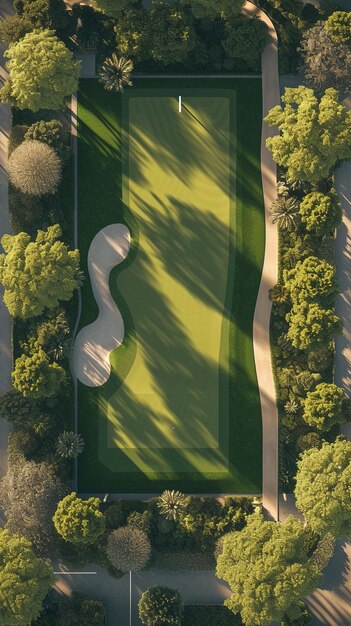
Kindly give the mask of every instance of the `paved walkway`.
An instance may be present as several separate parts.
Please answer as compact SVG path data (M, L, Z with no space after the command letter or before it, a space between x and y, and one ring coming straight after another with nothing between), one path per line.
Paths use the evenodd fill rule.
M132 626L141 626L137 606L142 592L152 585L165 585L179 590L186 604L221 604L230 595L230 591L226 584L215 577L214 572L204 571L181 571L151 570L143 572L132 574ZM84 567L79 571L90 571L97 572L96 575L66 575L57 577L56 589L65 595L70 595L73 590L80 591L86 593L91 597L106 603L107 608L108 626L128 626L130 622L130 595L129 574L120 579L112 578L105 569L91 564Z
M8 139L11 126L11 116L9 107L0 103L0 237L4 234L10 232L8 204L8 176L7 172L8 150ZM3 289L0 284L0 394L10 389L11 385L12 357L12 347L11 343L12 335L12 322L7 310L3 302ZM0 420L0 477L6 474L7 468L7 448L8 436L10 429L10 424L4 420ZM7 0L1 0L0 7L0 18L3 19L14 13L11 3ZM0 44L0 72L1 84L6 79L7 75L3 53L5 48Z
M261 162L262 181L265 209L266 240L264 261L260 286L255 311L253 329L253 338L255 362L261 402L263 433L263 506L269 516L278 520L278 414L275 397L275 388L272 369L269 328L270 324L271 304L268 295L269 289L278 281L278 234L276 225L272 224L269 211L272 202L276 197L277 169L270 153L266 147L266 138L278 132L263 123L262 129ZM262 63L263 117L267 114L270 108L280 103L279 76L278 71L278 48L276 31L270 19L259 9L248 1L244 6L245 13L250 16L258 15L268 26L271 40L263 52Z

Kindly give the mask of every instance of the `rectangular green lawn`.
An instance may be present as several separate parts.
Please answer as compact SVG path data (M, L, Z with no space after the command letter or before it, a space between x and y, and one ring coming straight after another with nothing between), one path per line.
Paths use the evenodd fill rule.
M132 249L126 261L110 273L110 289L124 317L126 332L124 344L111 354L112 373L106 384L94 389L79 384L78 397L79 430L87 443L78 463L78 487L80 492L157 492L169 486L191 492L261 492L261 417L252 348L252 321L262 263L264 242L263 206L260 175L261 90L259 79L140 79L123 96L107 94L94 80L81 81L78 111L79 136L78 169L79 245L84 266L90 242L100 229L111 223L126 222L132 234ZM82 291L81 328L96 318L97 310L88 280ZM182 95L182 110L178 110L178 95Z

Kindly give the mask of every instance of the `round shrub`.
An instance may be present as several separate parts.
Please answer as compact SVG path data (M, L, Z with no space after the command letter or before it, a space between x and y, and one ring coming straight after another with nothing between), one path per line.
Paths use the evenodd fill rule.
M335 193L327 195L319 192L312 192L305 196L300 205L299 212L303 223L308 231L315 232L320 235L328 234L340 225L342 218L342 208Z
M115 529L125 524L127 518L123 501L118 501L107 507L105 512L106 524L107 529Z
M323 347L319 349L309 352L307 357L308 367L312 372L321 372L327 369L331 364L332 357L332 353L328 347Z
M178 591L167 587L159 586L155 586L148 589L143 593L139 602L139 615L143 624L147 626L180 626L182 619L182 604L181 597Z
M77 497L76 492L72 493L59 502L55 513L53 519L56 530L66 541L76 544L93 544L102 535L105 529L105 519L100 510L100 499L92 497L87 500L83 500Z
M111 532L108 538L106 551L108 558L114 568L123 572L136 571L142 570L147 564L151 555L151 544L146 534L142 531L133 527L125 526L117 529Z
M70 149L67 143L67 137L68 133L65 131L62 123L56 119L52 119L48 121L41 120L33 124L28 128L24 138L27 141L39 141L48 145L53 148L61 159L64 160L69 156Z
M18 188L24 193L35 196L40 196L48 194L54 194L58 187L61 177L61 163L59 158L54 149L40 141L32 141L24 142L13 151L10 157L8 167L10 179L14 186Z
M320 430L329 430L335 424L344 422L343 403L345 395L343 390L333 383L320 383L315 390L308 393L304 403L303 419L307 424Z
M316 447L319 448L321 444L321 440L319 435L315 432L309 432L305 434L300 436L299 436L296 443L296 447L297 451L301 453L308 449Z

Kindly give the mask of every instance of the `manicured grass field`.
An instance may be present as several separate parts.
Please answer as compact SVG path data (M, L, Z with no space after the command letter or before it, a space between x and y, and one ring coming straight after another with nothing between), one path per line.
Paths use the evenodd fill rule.
M107 94L94 80L81 81L79 96L79 146L78 155L79 245L84 263L92 237L107 224L125 222L132 232L132 249L128 259L111 273L110 287L126 322L125 344L111 355L112 372L107 384L95 389L78 386L79 429L87 445L79 460L78 474L79 492L157 492L170 486L193 492L259 492L261 488L261 418L252 347L252 322L263 257L264 231L260 168L261 93L259 79L141 79L123 96ZM83 305L80 327L92 322L98 313L88 281L82 291ZM182 112L178 113L178 94L182 95Z

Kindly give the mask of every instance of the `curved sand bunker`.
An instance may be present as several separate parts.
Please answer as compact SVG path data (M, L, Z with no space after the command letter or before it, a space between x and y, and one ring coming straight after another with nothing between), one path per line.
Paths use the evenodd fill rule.
M90 246L88 254L88 268L94 297L99 309L98 317L94 322L81 329L76 338L73 351L72 364L73 373L84 384L91 387L100 386L108 380L111 370L109 358L110 353L121 345L124 337L124 323L120 312L110 293L109 284L109 276L112 269L127 257L130 246L130 231L124 224L112 224L102 229L94 238Z

